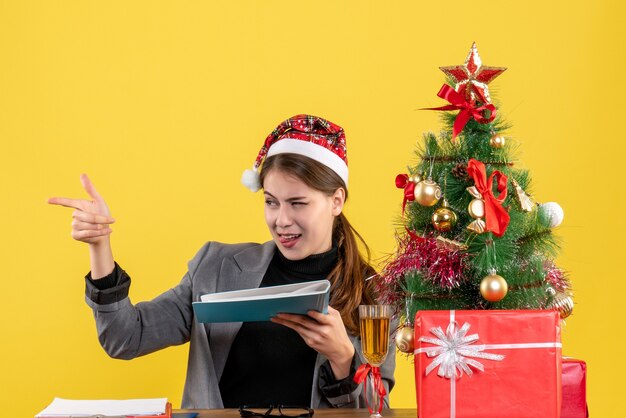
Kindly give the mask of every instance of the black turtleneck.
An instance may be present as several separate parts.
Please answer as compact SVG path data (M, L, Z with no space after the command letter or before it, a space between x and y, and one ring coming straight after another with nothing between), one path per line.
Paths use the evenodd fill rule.
M243 324L232 345L219 385L220 391L225 408L236 408L242 405L264 406L281 404L286 405L309 406L311 399L313 374L317 355L316 351L309 347L296 332L284 326L270 322L248 322ZM337 262L337 247L333 248L327 252L310 256L301 260L288 260L277 249L262 280L260 287L290 284L316 280L326 279Z

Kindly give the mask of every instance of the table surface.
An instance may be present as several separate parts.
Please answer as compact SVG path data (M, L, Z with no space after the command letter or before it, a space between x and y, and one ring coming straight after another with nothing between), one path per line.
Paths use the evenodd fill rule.
M342 408L340 409L319 409L315 410L313 418L322 417L350 418L354 417L361 418L369 418L369 413L367 409L358 409ZM240 417L238 409L216 409L214 410L176 410L173 412L198 412L199 414L197 418L229 418ZM416 409L387 409L382 411L383 418L416 418L417 416Z

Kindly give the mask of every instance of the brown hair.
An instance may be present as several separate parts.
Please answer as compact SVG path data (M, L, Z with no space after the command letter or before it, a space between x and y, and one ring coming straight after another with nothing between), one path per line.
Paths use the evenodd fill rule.
M333 228L333 242L338 246L338 262L329 275L328 279L331 283L331 293L330 304L340 312L344 325L351 334L358 335L359 331L358 305L363 304L374 304L374 293L372 281L364 280L376 273L374 269L370 264L370 250L362 237L351 225L343 213L335 218ZM344 188L346 200L348 195L346 186L342 179L330 168L308 157L291 153L280 153L267 158L264 162L260 172L260 181L262 185L266 175L272 170L278 170L297 178L313 189L320 191L331 197L338 188ZM358 241L360 241L367 255L367 260L362 256L358 247Z

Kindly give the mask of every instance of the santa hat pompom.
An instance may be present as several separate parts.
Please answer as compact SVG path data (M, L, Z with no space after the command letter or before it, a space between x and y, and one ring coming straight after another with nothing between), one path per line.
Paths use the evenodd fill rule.
M247 188L253 192L257 192L261 189L260 178L256 168L251 169L247 169L243 172L241 180L242 184Z

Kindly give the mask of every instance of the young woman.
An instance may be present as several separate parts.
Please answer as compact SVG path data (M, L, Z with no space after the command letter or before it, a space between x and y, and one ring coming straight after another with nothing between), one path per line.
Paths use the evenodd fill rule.
M371 284L367 280L375 271L357 250L357 238L362 241L341 211L347 198L347 163L343 128L323 119L307 115L298 115L283 122L267 137L252 170L247 170L242 181L254 191L262 188L265 196L265 218L273 240L262 244L225 244L208 241L188 264L188 271L178 285L149 302L131 303L128 296L130 277L113 259L109 237L114 220L105 202L85 175L81 176L82 185L92 200L50 198L49 203L73 208L72 238L89 244L92 270L86 277L86 298L95 315L100 342L109 355L116 358L130 359L170 346L190 342L188 370L182 404L183 408L234 408L244 405L264 406L277 404L319 407L365 407L362 390L353 380L356 369L364 362L360 352L357 305L374 303ZM332 283L328 315L312 311L308 315L280 314L268 322L202 324L194 319L192 303L209 293L294 283L327 278ZM380 369L387 394L394 385L395 350L390 346L388 359Z

